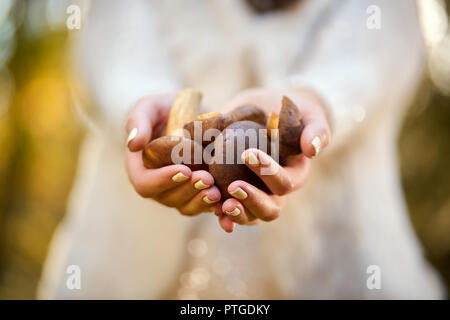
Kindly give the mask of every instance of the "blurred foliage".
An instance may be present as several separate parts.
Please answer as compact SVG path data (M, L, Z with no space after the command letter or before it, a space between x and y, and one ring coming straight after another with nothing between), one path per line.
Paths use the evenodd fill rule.
M5 112L0 115L0 143L1 147L0 162L0 298L35 298L35 290L50 239L55 228L65 211L66 203L76 168L77 155L82 136L82 128L75 115L71 101L67 77L66 33L53 32L33 37L25 34L21 27L17 34L17 47L8 67L14 78L15 91L12 102Z
M438 268L447 284L447 288L450 288L450 171L449 167L450 161L450 97L439 94L430 85L426 84L419 93L417 101L410 109L404 122L399 141L400 161L403 186L410 213L411 219L417 233L425 249L428 259Z
M76 170L78 150L83 136L83 128L74 112L68 84L66 45L67 34L60 31L51 31L35 37L28 37L20 27L16 34L17 45L8 67L13 76L15 89L13 99L5 112L0 113L0 298L33 298L50 239L55 228L65 212L66 204ZM428 83L420 92L417 101L407 114L399 139L399 146L403 185L413 224L425 248L428 258L439 270L450 289L450 172L448 168L450 158L450 98L440 95Z

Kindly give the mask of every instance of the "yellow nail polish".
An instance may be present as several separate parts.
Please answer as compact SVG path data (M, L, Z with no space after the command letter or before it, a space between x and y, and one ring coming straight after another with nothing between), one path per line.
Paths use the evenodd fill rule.
M194 188L198 190L202 190L207 188L210 186L206 184L201 180L199 180L194 184Z
M205 195L202 199L205 203L210 204L212 204L218 202L218 200L211 200L206 196Z
M136 139L137 133L138 135L138 130L137 128L133 128L130 132L127 139L127 146L135 137Z
M232 211L231 212L225 211L225 212L227 215L235 217L239 215L240 215L241 212L240 211L237 207Z
M172 177L172 180L175 182L183 182L188 180L189 178L189 177L185 175L181 172L180 172L176 174Z
M315 136L312 141L311 144L313 145L315 152L314 156L317 156L319 153L321 149L321 141L319 137L317 136Z
M248 196L246 192L242 189L240 187L235 190L229 193L232 195L232 196L238 199L243 200L247 198Z
M253 152L248 152L245 158L245 162L255 167L260 165L260 162L257 157Z

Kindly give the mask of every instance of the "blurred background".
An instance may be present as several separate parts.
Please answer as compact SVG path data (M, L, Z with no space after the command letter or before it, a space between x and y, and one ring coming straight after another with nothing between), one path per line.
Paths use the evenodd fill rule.
M69 90L74 80L70 78L68 58L68 36L78 30L67 30L66 21L69 15L66 11L72 1L65 0L0 0L0 257L0 299L33 299L43 263L52 234L65 212L67 198L70 192L77 165L77 156L86 126L78 114ZM414 227L425 249L427 257L440 272L450 290L450 44L450 31L448 25L450 0L418 0L423 31L428 50L428 75L406 117L398 142L403 186Z

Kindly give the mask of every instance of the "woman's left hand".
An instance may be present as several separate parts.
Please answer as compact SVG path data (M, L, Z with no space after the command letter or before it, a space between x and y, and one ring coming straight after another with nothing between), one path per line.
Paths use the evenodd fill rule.
M273 221L279 217L287 194L302 187L308 176L311 158L315 156L328 145L330 138L330 129L325 111L325 106L322 99L312 92L307 90L252 89L242 92L224 109L231 110L241 105L250 104L256 105L268 112L278 112L283 94L289 97L298 107L302 115L302 119L305 126L299 141L302 151L301 155L290 157L286 166L282 167L263 151L255 149L248 149L242 155L242 159L249 168L262 179L272 194L267 193L244 181L238 180L231 183L228 188L228 192L234 197L227 200L222 204L221 210L217 209L215 213L218 217L220 226L227 232L232 232L236 223L243 225L249 225L256 224L259 220L266 221ZM270 174L266 174L270 169Z

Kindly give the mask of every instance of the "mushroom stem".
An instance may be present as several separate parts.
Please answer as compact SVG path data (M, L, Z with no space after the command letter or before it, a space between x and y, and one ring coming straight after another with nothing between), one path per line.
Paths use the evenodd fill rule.
M201 121L202 136L206 132L211 129L215 129L220 132L230 125L238 121L245 121L243 120L253 121L262 125L266 125L266 115L264 111L258 107L250 105L245 105L239 107L228 113L223 114L219 112L214 112L202 115L197 118L197 121ZM186 129L189 134L189 137L194 137L194 121L190 121L184 125L184 129ZM205 148L210 142L205 140L203 144Z
M170 111L167 123L166 132L166 136L178 136L183 137L183 127L185 123L193 121L196 119L198 112L200 103L202 96L201 92L196 90L187 88L179 91L171 108Z
M267 134L270 138L272 134L272 130L278 130L274 132L278 132L279 120L279 115L276 114L272 112L269 116L268 119L266 127L267 129Z
M208 113L202 114L197 117L197 120L202 120L211 118L217 116L221 115L221 113L219 112L212 112Z
M199 91L192 89L183 89L177 95L169 113L166 130L166 135L155 139L149 142L145 147L142 155L144 164L148 168L158 168L177 163L182 163L188 166L193 170L199 170L205 167L201 159L202 151L202 146L196 142L189 139L184 138L183 129L183 125L187 122L195 120L197 116L200 102L202 95ZM176 151L176 159L173 159L172 151ZM200 153L200 159L197 158Z

